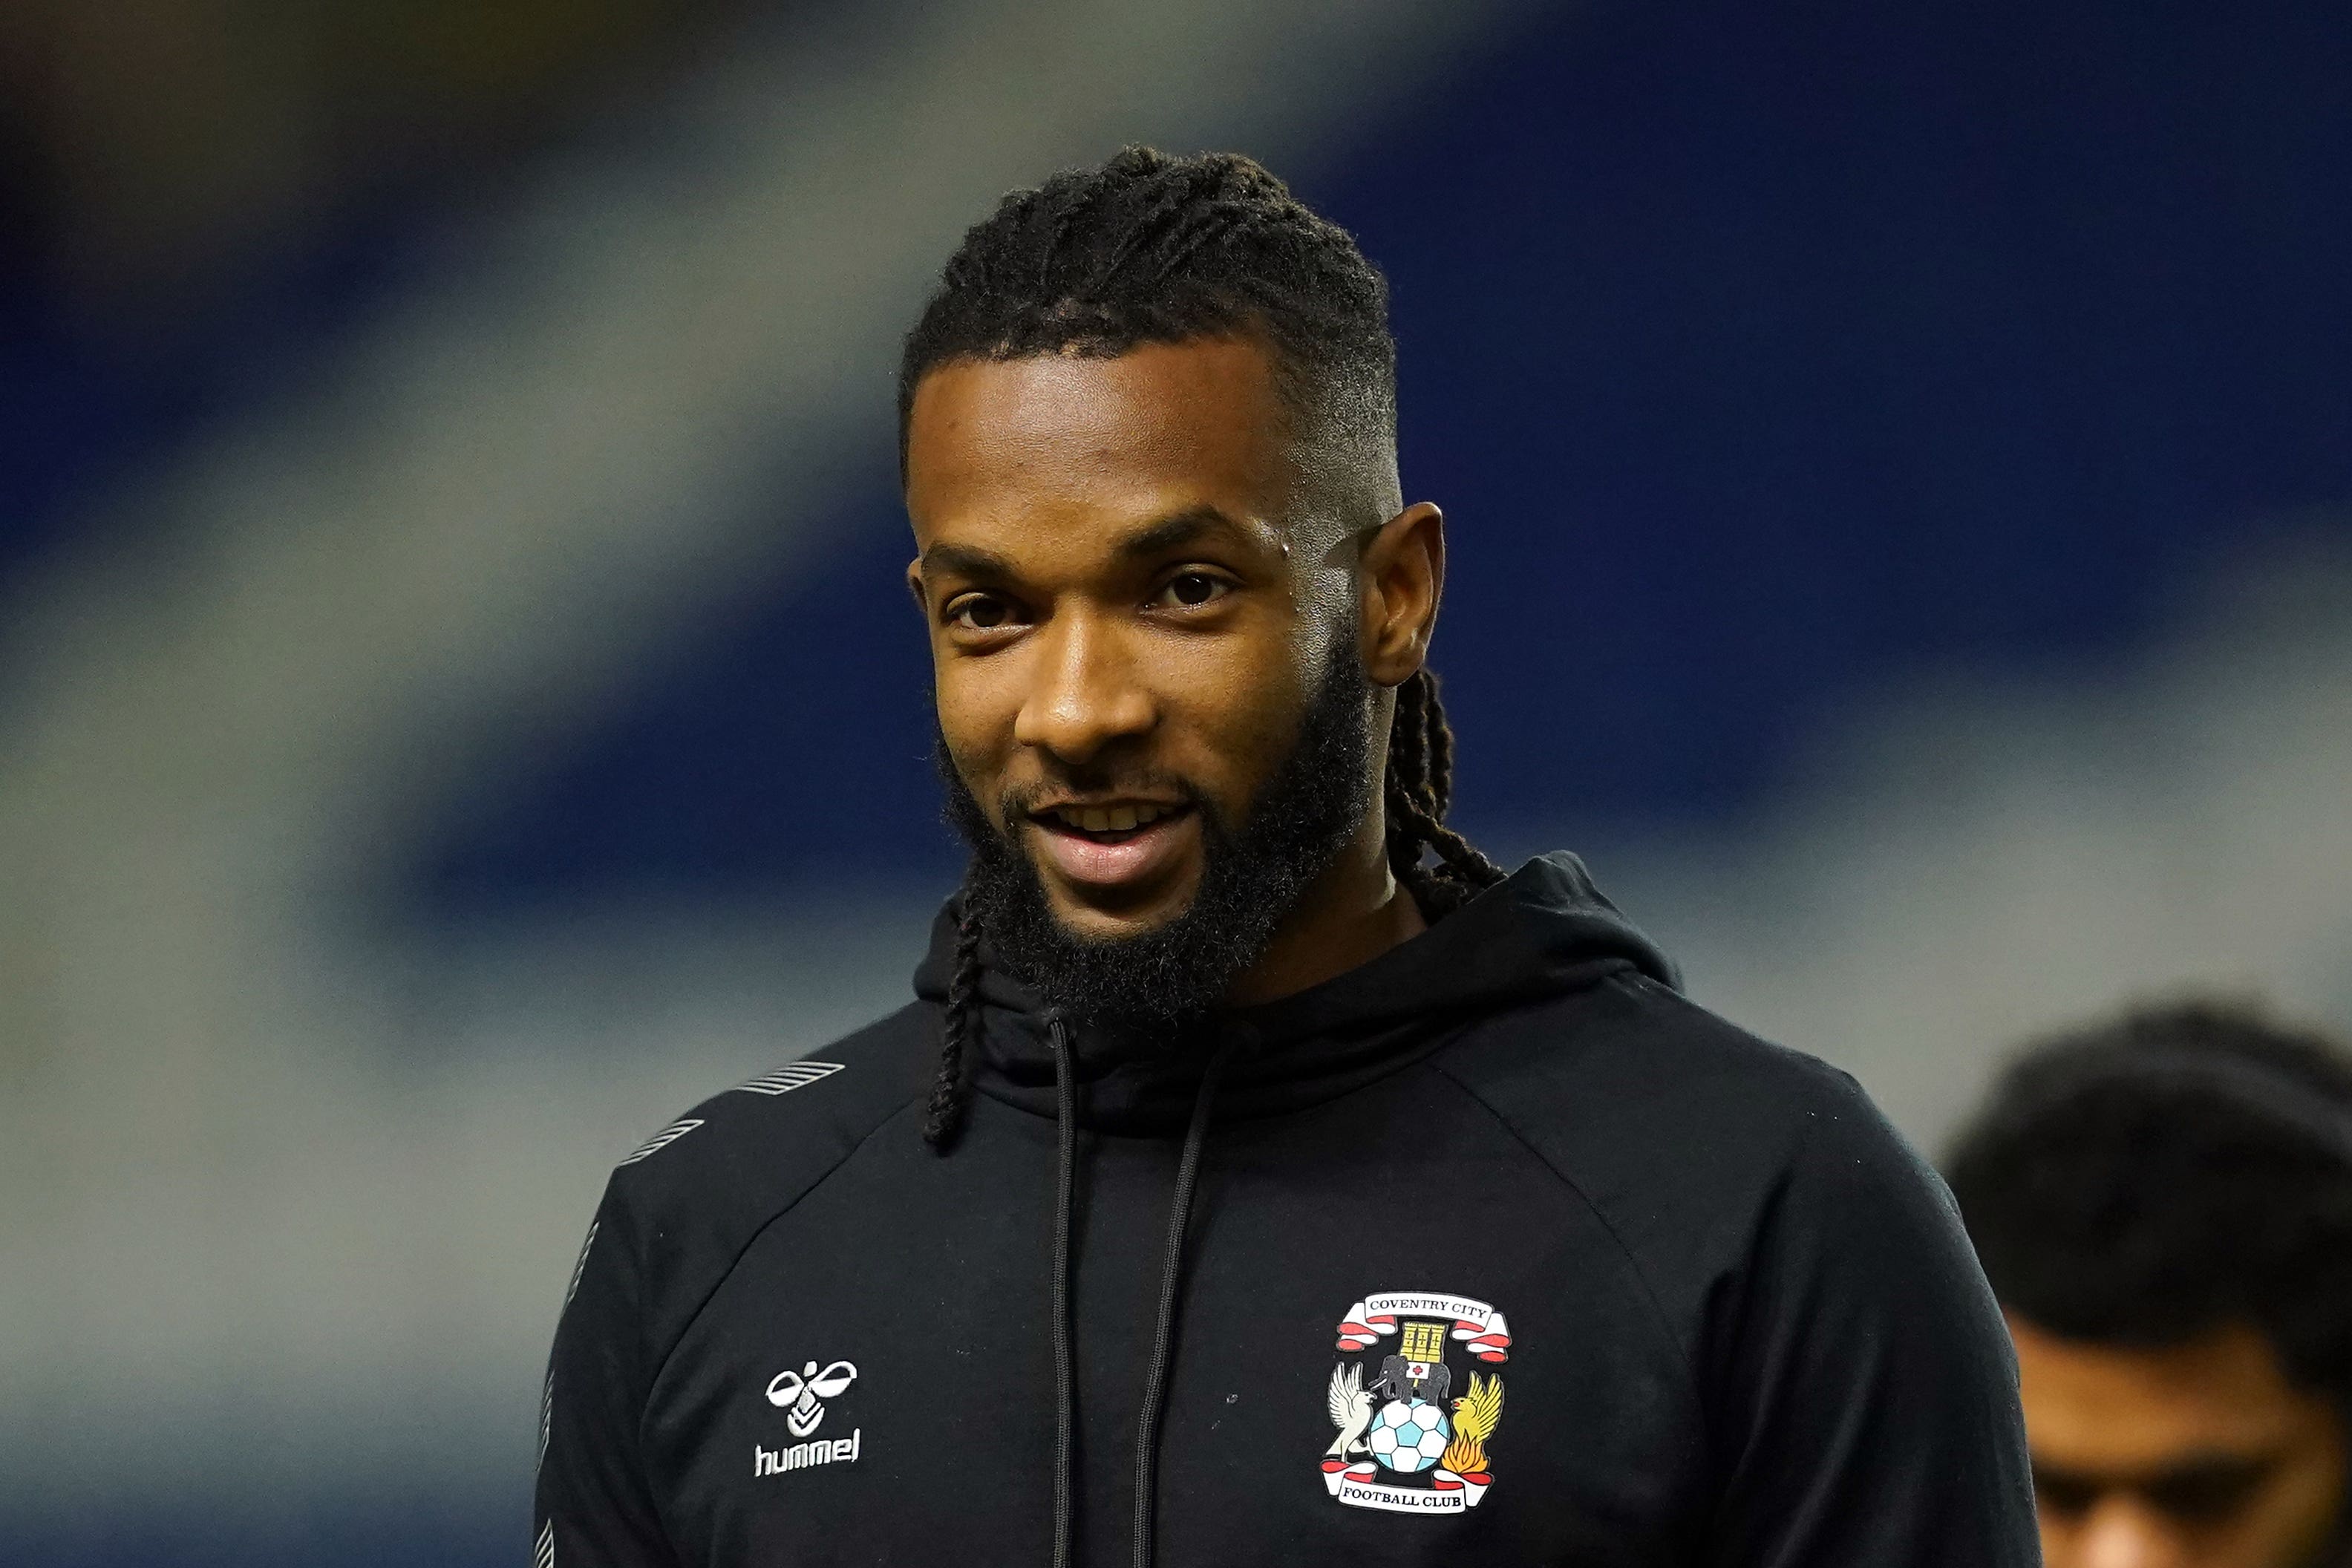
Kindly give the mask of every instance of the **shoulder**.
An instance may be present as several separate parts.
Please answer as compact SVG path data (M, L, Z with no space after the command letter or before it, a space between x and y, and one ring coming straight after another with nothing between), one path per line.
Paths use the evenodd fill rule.
M1512 1013L1471 1032L1433 1064L1475 1096L1500 1109L1520 1135L1579 1166L1615 1158L1641 1163L1643 1154L1717 1173L1727 1183L1759 1177L1801 1156L1805 1145L1851 1139L1883 1154L1912 1158L1852 1077L1810 1055L1760 1039L1645 976L1625 972L1554 1001Z
M1943 1184L1847 1074L1809 1055L1759 1039L1647 977L1622 973L1574 994L1493 1021L1432 1061L1592 1205L1664 1296L1705 1295L1744 1267L1798 1214L1808 1230L1885 1241L1889 1222L1941 1252L1958 1232Z
M851 1159L868 1138L919 1110L928 1093L938 1038L937 1008L918 1001L802 1059L782 1065L699 1102L651 1136L614 1167L599 1214L598 1229L626 1253L647 1337L657 1345L675 1335L757 1235Z
M667 1211L681 1205L706 1210L725 1196L755 1209L793 1195L847 1155L873 1129L925 1091L937 1046L936 1008L915 1002L804 1058L786 1062L702 1100L660 1130L621 1161L614 1172L613 1187L640 1211Z
M1647 978L1622 975L1490 1022L1431 1060L1584 1200L1629 1260L1692 1373L1723 1486L1715 1527L1723 1561L2017 1563L2032 1561L2032 1512L2009 1342L1945 1186L1847 1075L1808 1055L1759 1039Z

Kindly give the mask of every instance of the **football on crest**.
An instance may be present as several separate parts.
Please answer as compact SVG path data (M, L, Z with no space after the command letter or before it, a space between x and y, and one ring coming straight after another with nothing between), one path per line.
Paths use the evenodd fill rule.
M1365 1439L1379 1463L1395 1471L1412 1474L1434 1466L1451 1440L1451 1424L1441 1408L1415 1398L1410 1402L1391 1400L1379 1410Z

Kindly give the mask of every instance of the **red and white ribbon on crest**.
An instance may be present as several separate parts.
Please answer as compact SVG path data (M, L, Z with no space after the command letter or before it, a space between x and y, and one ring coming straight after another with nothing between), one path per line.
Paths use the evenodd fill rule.
M1490 1310L1483 1320L1459 1319L1451 1331L1451 1338L1463 1343L1472 1355L1489 1363L1506 1362L1511 1342L1505 1318L1501 1311Z
M1486 1472L1457 1474L1441 1468L1431 1473L1432 1485L1426 1488L1402 1486L1378 1481L1378 1467L1370 1461L1349 1462L1327 1457L1321 1467L1328 1493L1345 1503L1392 1511L1426 1513L1460 1511L1477 1506L1492 1479Z
M1376 1315L1370 1312L1365 1301L1359 1300L1338 1327L1338 1349L1342 1352L1355 1352L1370 1348L1381 1336L1392 1335L1398 1331L1395 1314Z

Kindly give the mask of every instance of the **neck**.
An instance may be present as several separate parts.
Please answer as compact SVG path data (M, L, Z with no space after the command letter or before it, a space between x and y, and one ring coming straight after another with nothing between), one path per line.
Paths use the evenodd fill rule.
M1272 1001L1303 991L1360 966L1425 930L1427 924L1414 899L1395 880L1387 860L1385 817L1377 804L1330 866L1308 887L1287 919L1278 927L1262 956L1234 984L1224 998L1229 1006L1247 1006Z

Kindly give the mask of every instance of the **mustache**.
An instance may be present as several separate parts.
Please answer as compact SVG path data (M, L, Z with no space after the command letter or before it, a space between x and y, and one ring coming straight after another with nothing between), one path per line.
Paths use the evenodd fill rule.
M944 786L946 819L971 850L965 879L966 913L984 928L1003 965L1076 1016L1158 1027L1211 1013L1354 827L1367 804L1361 775L1369 752L1369 686L1349 646L1335 651L1282 760L1245 799L1232 802L1230 825L1209 793L1175 769L1150 767L1149 754L1121 748L1080 766L1033 758L1044 778L1014 786L991 783L1009 827L1000 828L965 781L938 726L935 756ZM1101 944L1064 929L1049 904L1034 852L1018 826L1056 795L1108 796L1122 793L1181 801L1198 815L1202 850L1200 884L1188 906L1151 930Z
M998 818L1004 826L990 820L956 761L942 728L934 727L933 763L947 791L946 807L950 823L967 830L982 826L998 840L1011 845L1020 826L1045 802L1065 795L1128 794L1172 800L1201 814L1213 823L1223 824L1223 815L1194 782L1177 773L1150 768L1094 767L1060 770L1055 778L1006 786L997 794Z
M1181 806L1206 808L1208 802L1201 790L1183 775L1158 770L1070 772L1056 779L1007 786L999 794L998 802L1003 821L1012 826L1033 815L1041 805L1074 795L1132 795L1176 802Z

